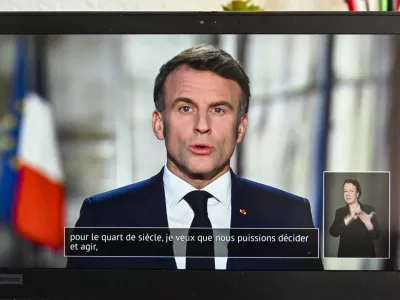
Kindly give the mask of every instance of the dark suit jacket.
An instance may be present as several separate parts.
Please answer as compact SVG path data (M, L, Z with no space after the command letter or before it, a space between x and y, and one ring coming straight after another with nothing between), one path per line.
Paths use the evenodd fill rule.
M168 223L163 183L163 169L158 174L144 181L130 185L87 198L83 203L76 227L168 227ZM232 184L231 203L231 228L314 228L309 201L305 199L274 188L238 177L231 171ZM133 269L177 269L175 258L118 258L68 257L67 268L110 268ZM228 258L227 270L280 270L284 269L291 270L323 270L321 259L264 259ZM240 213L240 209L246 209L247 215Z
M348 205L336 210L334 221L331 226L329 232L334 237L340 237L338 252L338 257L354 257L361 258L376 257L375 249L373 239L377 239L380 234L380 229L376 215L371 219L374 229L370 232L359 218L357 220L353 221L347 226L345 225L344 220L345 217L351 213ZM373 207L359 202L361 210L369 214L375 210Z

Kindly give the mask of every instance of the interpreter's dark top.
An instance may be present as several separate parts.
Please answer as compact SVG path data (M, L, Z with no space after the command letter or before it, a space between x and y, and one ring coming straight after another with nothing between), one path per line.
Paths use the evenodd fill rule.
M352 257L363 258L376 257L376 254L373 239L377 239L380 234L380 230L376 214L372 217L371 221L373 225L373 230L369 231L359 217L346 226L344 220L345 217L351 213L348 205L345 206L336 210L334 221L330 228L329 233L334 237L340 237L338 252L338 257ZM376 210L371 206L360 203L359 202L361 210L368 214Z

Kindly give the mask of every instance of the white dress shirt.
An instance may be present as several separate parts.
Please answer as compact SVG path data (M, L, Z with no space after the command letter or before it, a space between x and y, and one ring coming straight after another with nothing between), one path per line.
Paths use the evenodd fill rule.
M178 177L169 171L166 164L164 168L163 179L169 228L190 228L194 216L194 212L189 205L183 198L188 193L197 189L188 183ZM230 228L231 220L231 176L229 171L202 189L214 196L208 199L208 215L213 228ZM222 257L215 257L215 269L226 269L227 259L227 249L226 244L223 247L223 251L226 255ZM180 257L174 256L178 269L186 269L186 257ZM177 253L175 246L174 248L175 253ZM221 249L217 252L221 253Z

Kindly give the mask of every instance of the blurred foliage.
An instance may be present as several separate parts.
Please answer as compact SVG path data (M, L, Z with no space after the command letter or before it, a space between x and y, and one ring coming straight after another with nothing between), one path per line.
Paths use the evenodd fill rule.
M222 7L224 11L263 11L263 10L260 6L250 3L253 1L251 0L234 0L232 1L226 5L223 5Z

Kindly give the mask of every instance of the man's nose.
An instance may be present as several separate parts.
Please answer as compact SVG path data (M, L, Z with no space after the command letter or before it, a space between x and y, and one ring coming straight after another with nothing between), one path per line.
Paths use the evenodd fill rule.
M211 130L210 125L210 121L207 112L201 112L197 115L197 119L195 125L195 131L201 133L206 133Z

